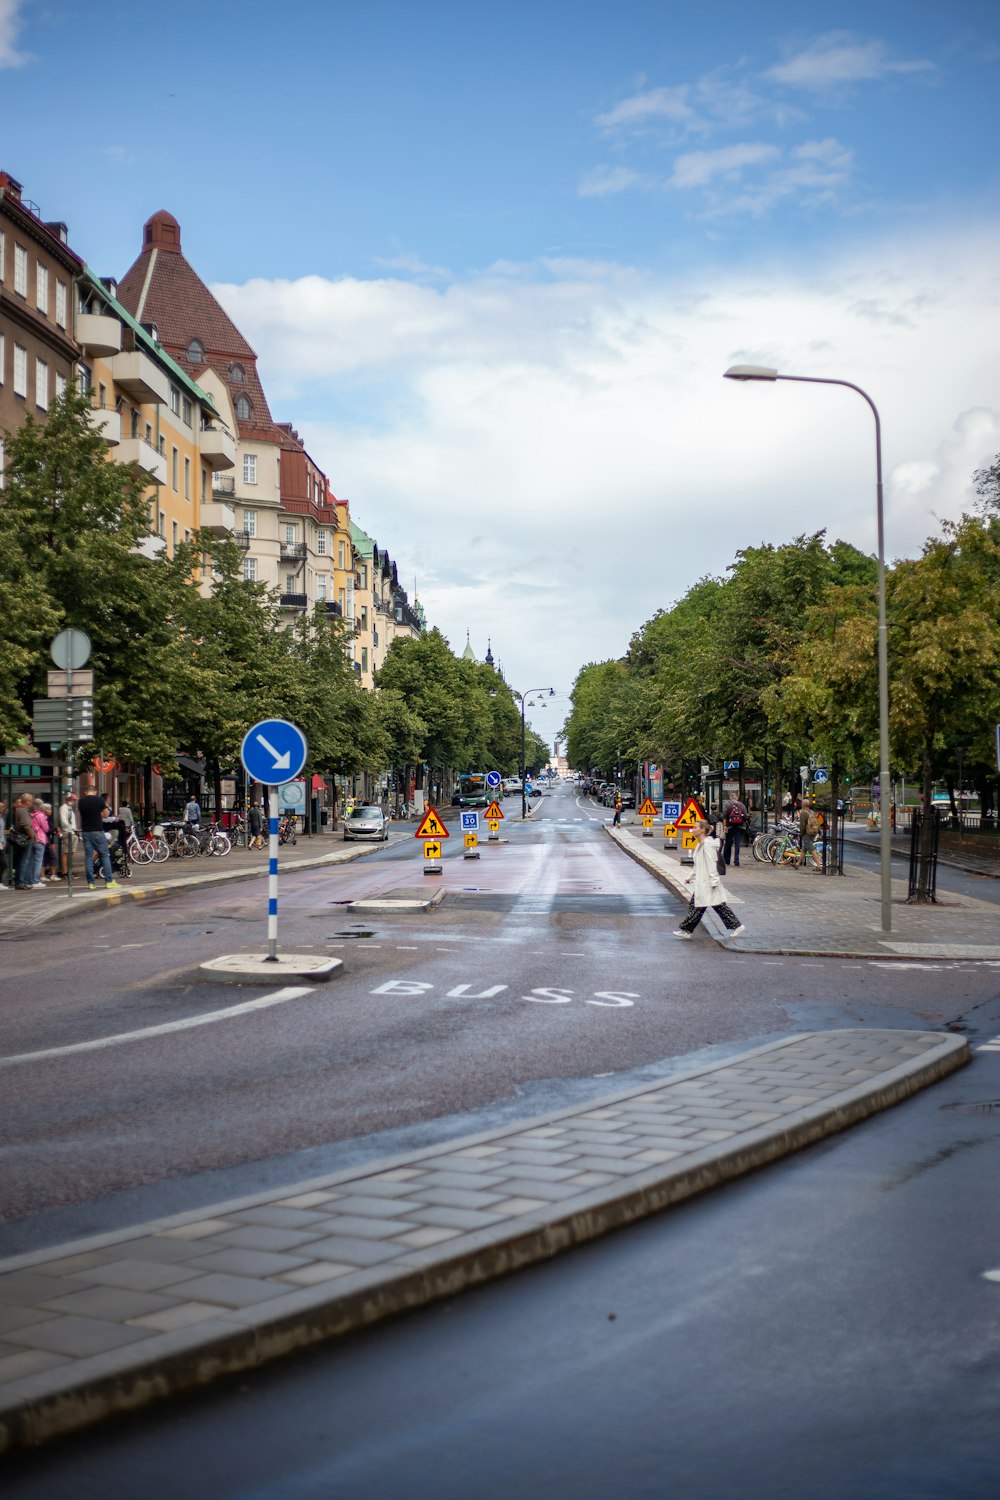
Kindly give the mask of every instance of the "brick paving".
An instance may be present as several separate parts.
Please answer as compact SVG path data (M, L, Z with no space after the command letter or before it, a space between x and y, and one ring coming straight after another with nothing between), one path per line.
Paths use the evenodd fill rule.
M368 1166L0 1262L0 1450L31 1444L328 1337L341 1334L541 1260L783 1156L903 1099L969 1061L967 1042L955 1035L897 1030L850 1030L797 1035L650 1087L623 1091L587 1105Z

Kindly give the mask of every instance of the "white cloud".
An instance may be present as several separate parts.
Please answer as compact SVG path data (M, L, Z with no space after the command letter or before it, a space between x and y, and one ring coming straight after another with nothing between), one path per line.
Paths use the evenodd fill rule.
M777 147L761 143L747 143L706 151L700 151L683 154L675 160L673 173L667 186L683 189L706 187L720 177L734 182L746 169L776 160L781 153Z
M828 92L850 84L875 81L886 77L932 72L935 64L927 60L894 58L886 44L878 39L862 39L848 32L834 31L815 38L805 47L767 70L763 77L779 83L816 92Z
M661 87L638 93L622 100L610 110L597 116L597 123L607 130L643 127L653 122L668 121L691 127L700 123L697 115L688 102L689 89L685 86L671 88Z
M29 54L18 51L16 43L23 22L21 14L24 0L0 0L0 68L12 68L19 67L31 60Z
M614 167L601 165L589 171L582 177L577 189L579 197L605 196L618 193L634 185L641 180L639 174L633 170L622 166Z
M738 548L819 529L875 550L873 422L864 402L851 390L807 385L737 386L720 378L732 362L853 381L871 393L882 415L888 554L913 556L941 518L971 508L973 471L991 462L1000 447L1000 415L986 405L995 389L995 339L1000 286L996 265L997 224L965 225L924 240L901 236L768 273L711 267L660 278L623 266L556 260L502 268L447 287L317 277L214 288L256 348L276 416L293 419L360 523L392 552L404 579L459 650L468 627L480 656L488 640L515 685L546 678L567 689L581 663L623 653L634 630L704 574L722 574Z

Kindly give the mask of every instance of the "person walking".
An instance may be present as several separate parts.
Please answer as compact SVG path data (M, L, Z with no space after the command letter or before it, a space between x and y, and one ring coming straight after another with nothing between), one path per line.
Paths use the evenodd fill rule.
M28 882L36 888L43 888L45 884L42 872L49 835L49 823L44 804L40 798L32 798L31 818L35 833L35 841L33 853L33 863Z
M256 799L253 799L247 813L247 821L249 837L248 842L248 848L260 849L263 845L262 834L262 815L260 807Z
M108 808L108 804L104 796L96 792L92 778L88 778L77 808L84 853L84 866L89 890L96 890L95 871L97 862L99 861L107 889L118 889L119 885L114 879L106 833L104 827L104 815Z
M748 820L748 810L745 803L737 796L730 799L723 809L723 821L725 832L723 858L727 868L732 863L737 869L740 865L740 850L743 840L745 826Z
M73 793L67 793L63 798L59 811L60 853L60 874L67 879L72 866L79 837L79 826L77 816L77 796Z
M694 870L684 883L692 888L691 904L687 915L672 935L681 939L691 939L707 908L711 907L719 917L731 937L742 936L746 930L728 904L729 894L722 883L719 867L721 847L719 839L712 834L710 824L705 820L700 820L693 826L697 842L693 855Z
M619 827L621 823L621 816L623 805L623 801L620 792L616 792L615 797L614 806L613 827Z
M15 890L34 890L33 877L36 835L32 818L33 798L30 793L23 793L15 800L13 828L10 836L14 851L15 867Z
M184 809L184 821L194 830L200 828L202 814L200 806L194 794L192 794Z
M815 809L804 802L799 813L800 854L795 867L800 868L805 862L807 855L811 857L813 867L822 872L822 864L815 846L815 840L821 829L820 819Z

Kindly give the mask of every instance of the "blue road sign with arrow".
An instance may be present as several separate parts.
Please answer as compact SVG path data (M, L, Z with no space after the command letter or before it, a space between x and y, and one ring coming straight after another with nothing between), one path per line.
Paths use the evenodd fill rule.
M250 779L265 785L280 785L296 779L304 767L307 757L307 742L303 731L289 722L281 719L271 719L256 723L246 732L241 747L241 759Z

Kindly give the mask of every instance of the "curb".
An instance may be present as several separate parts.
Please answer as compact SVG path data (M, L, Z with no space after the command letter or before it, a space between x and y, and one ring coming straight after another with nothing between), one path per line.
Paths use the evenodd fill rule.
M927 1043L921 1052L869 1079L792 1110L777 1122L749 1128L736 1141L712 1143L693 1151L672 1171L664 1164L644 1168L626 1181L588 1190L505 1222L466 1233L454 1247L412 1251L388 1267L359 1270L331 1282L288 1292L276 1286L274 1299L147 1341L141 1354L135 1345L83 1360L76 1371L56 1370L9 1384L0 1407L0 1452L28 1447L240 1370L254 1369L282 1355L332 1337L341 1336L552 1257L784 1157L902 1101L969 1062L968 1042L952 1034L901 1032L915 1045ZM576 1105L501 1130L485 1132L370 1165L364 1174L353 1169L284 1190L298 1194L320 1184L327 1188L487 1142L494 1142L586 1113ZM107 1235L16 1257L2 1264L5 1273L113 1244L127 1252L127 1240L237 1209L275 1201L271 1192ZM878 1033L800 1033L672 1080L677 1084L759 1061L803 1043ZM647 1085L607 1096L596 1108L640 1098L653 1092Z

